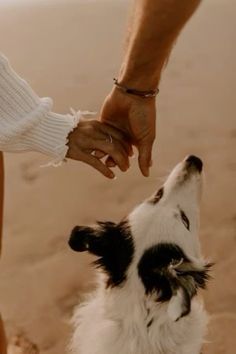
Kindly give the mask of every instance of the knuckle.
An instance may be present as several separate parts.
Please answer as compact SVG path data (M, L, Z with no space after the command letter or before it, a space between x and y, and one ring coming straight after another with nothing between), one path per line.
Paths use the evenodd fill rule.
M91 136L92 135L94 131L93 126L89 124L90 125L88 125L83 129L85 129L85 133L89 136Z
M107 151L111 154L113 155L116 154L117 149L116 148L115 144L110 144L108 141L107 146Z
M94 129L98 129L96 128L100 127L100 123L96 120L93 120L92 123Z

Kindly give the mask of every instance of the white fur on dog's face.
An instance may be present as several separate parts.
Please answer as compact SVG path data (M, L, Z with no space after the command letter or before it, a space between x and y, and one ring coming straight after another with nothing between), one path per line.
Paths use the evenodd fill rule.
M175 243L182 248L189 257L197 258L200 257L200 248L198 236L199 226L199 206L202 189L202 173L193 167L188 166L187 158L174 168L161 189L162 195L160 199L155 194L152 198L145 201L135 209L129 216L129 222L131 226L132 235L135 240L135 250L136 258L139 259L144 250L158 243L163 242ZM184 219L186 215L188 220ZM189 228L187 224L189 220Z
M163 187L151 198L145 201L132 212L128 218L135 246L135 253L133 261L130 266L128 278L134 281L135 277L135 269L138 268L138 272L137 279L141 278L144 285L144 291L156 301L157 299L164 302L170 300L169 304L168 313L173 320L177 320L191 311L191 299L196 293L198 287L204 287L207 276L205 271L207 268L205 261L201 258L199 241L198 237L199 225L199 206L202 188L202 161L194 156L190 156L176 166L167 179ZM203 283L198 283L198 278L202 277ZM188 272L183 271L184 268L188 268Z

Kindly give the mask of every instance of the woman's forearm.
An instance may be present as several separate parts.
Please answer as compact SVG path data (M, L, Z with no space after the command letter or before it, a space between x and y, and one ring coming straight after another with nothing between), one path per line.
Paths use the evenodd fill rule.
M141 90L155 89L159 82L162 69L169 56L173 44L184 25L194 12L202 0L136 0L135 16L133 18L132 28L130 32L126 53L119 76L119 81L127 86L132 86Z
M23 80L11 67L7 59L0 53L0 151L12 152L23 151L37 151L53 157L57 161L63 160L68 149L67 143L68 141L68 134L77 126L77 118L70 115L62 115L51 112L52 100L48 98L40 98L33 90L28 83Z

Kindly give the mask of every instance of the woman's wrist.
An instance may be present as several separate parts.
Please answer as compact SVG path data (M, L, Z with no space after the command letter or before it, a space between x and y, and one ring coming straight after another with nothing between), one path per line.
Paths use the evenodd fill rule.
M10 141L2 147L4 151L12 152L25 151L33 151L38 152L51 157L53 159L52 163L58 164L65 159L68 149L68 137L70 133L78 124L79 117L68 114L63 115L49 112L38 122L35 123L34 126L27 130L23 134L19 135L14 139Z
M22 141L24 141L25 145L29 144L29 147L33 150L44 154L52 157L56 160L60 161L64 159L68 149L68 145L67 147L69 133L77 126L78 122L76 118L69 114L64 115L51 112L49 112L41 122L28 132L22 137Z

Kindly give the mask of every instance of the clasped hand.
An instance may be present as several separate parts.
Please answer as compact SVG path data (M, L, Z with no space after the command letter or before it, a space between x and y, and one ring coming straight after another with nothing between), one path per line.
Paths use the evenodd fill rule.
M67 157L87 163L109 178L114 178L115 176L111 168L117 165L121 171L126 171L129 167L129 157L133 155L133 146L137 147L138 153L139 166L143 176L148 176L150 167L152 163L152 149L155 136L156 107L154 98L145 99L125 94L114 88L105 100L101 110L99 121L95 120L82 120L77 127L69 136L69 147ZM107 156L104 162L100 159Z

